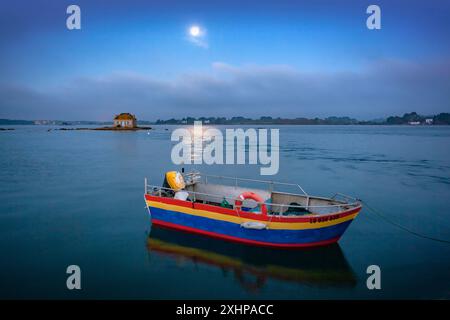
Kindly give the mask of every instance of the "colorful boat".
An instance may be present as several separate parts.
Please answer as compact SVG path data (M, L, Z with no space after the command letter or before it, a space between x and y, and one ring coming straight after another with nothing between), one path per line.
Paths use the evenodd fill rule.
M163 186L149 185L145 178L145 201L151 217L152 224L159 226L245 244L278 248L297 248L327 245L337 242L361 209L361 202L347 195L337 194L329 198L318 197L307 194L302 187L296 184L208 175L203 175L197 172L183 174L173 171L167 173ZM286 192L278 189L295 187L301 193ZM266 185L265 189L254 187L258 184ZM220 180L222 183L214 183L213 180ZM226 181L233 182L226 185ZM249 186L244 188L243 183Z

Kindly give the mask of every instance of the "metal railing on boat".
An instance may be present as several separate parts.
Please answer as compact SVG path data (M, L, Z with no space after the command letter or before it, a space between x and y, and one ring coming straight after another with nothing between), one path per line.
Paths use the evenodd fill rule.
M235 180L235 184L236 188L238 185L238 181L255 182L260 183L267 184L272 187L275 185L293 186L298 188L305 196L309 196L308 195L304 189L298 184L282 182L279 182L271 180L262 180L256 179L242 178L226 176L215 175L205 174L201 174L198 172L191 172L189 173L185 173L184 175L185 177L196 176L204 177L205 179L205 183L208 183L208 177L213 178L222 179Z
M327 205L301 205L283 204L259 202L254 201L258 206L265 205L271 208L269 215L281 215L286 210L290 208L310 211L320 209L336 209L332 212L327 212L323 213L317 212L311 212L312 215L316 215L329 214L339 212L346 208L356 207L360 206L360 202L356 199L352 197L337 193L329 199L339 203ZM188 190L182 190L189 194L188 201L195 203L199 197L197 196L206 196L212 198L218 199L218 203L224 200L234 202L238 199L235 197L231 197L222 195L206 193ZM164 198L163 191L169 191L175 194L177 190L170 188L148 184L147 177L144 181L145 194L155 195ZM343 196L355 200L351 203L334 199L338 196ZM325 198L313 197L316 199L327 199ZM284 217L296 217L296 215L290 216L288 215ZM152 193L148 192L151 187ZM248 180L241 178L237 178L241 180ZM274 208L279 208L279 210L274 210ZM307 196L309 201L309 195L305 194ZM292 185L298 186L295 184L289 184ZM247 179L251 181L253 179Z

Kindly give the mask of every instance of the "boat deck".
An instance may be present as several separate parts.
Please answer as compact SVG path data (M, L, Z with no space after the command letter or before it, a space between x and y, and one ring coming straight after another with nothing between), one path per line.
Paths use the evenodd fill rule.
M337 194L329 198L318 197L309 195L299 185L269 181L206 175L202 175L199 173L190 173L183 175L187 185L183 191L187 192L188 196L186 200L198 203L203 203L235 209L235 202L239 195L248 191L256 193L265 200L262 204L250 199L243 201L242 210L258 213L261 205L266 205L268 215L280 215L288 217L295 217L309 215L326 215L349 210L360 206L359 201L349 196ZM173 189L155 186L149 186L145 181L146 193L163 197L174 197L177 192ZM275 190L275 187L281 185L294 187L302 192L301 194L279 191ZM266 184L267 189L257 188L253 187L255 182ZM220 182L229 181L234 182L233 185L222 183L210 183L217 178ZM240 185L243 181L248 183L249 187Z

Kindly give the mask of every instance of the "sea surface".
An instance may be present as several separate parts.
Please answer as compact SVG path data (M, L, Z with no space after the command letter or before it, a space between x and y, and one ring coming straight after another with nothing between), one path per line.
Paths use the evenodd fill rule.
M197 299L405 299L414 298L450 299L450 244L417 237L382 220L365 206L337 245L314 249L288 251L249 247L177 232L152 228L143 198L145 176L152 184L161 185L165 171L181 168L171 162L170 154L174 143L170 138L173 126L155 126L154 130L131 132L89 131L58 131L57 127L35 126L14 126L15 131L0 131L0 298L117 299ZM280 168L277 176L261 178L298 183L310 194L329 196L339 192L356 196L396 223L423 235L450 240L450 127L429 126L281 126L280 131ZM213 174L260 178L258 165L201 165L185 167ZM66 267L77 264L81 269L81 290L67 290L66 285ZM366 285L369 265L378 265L381 270L381 290L369 290Z

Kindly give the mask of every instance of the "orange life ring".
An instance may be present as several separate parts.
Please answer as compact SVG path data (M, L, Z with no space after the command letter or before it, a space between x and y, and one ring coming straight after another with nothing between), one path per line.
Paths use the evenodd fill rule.
M267 207L265 203L263 198L257 194L253 192L247 191L239 195L235 202L235 207L239 210L241 210L242 204L245 199L251 199L259 203L261 207L261 212L263 215L267 215Z

